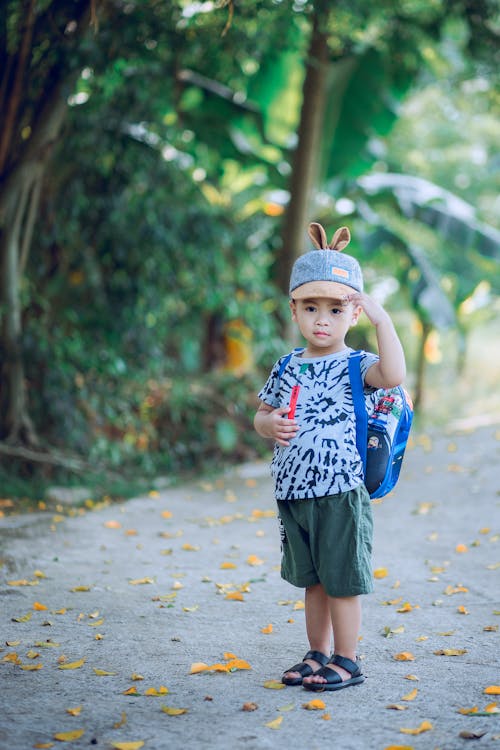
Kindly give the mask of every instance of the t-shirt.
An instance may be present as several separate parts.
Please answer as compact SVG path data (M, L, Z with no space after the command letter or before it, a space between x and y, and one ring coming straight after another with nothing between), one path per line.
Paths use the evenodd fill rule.
M300 429L288 447L275 446L271 469L275 482L275 497L280 500L295 500L322 497L344 492L357 486L363 482L363 465L356 447L356 428L353 401L348 372L348 358L352 349L347 348L339 352L319 358L306 358L294 352L280 377L279 372L284 356L276 362L265 385L258 395L260 399L273 408L289 406L293 386L299 386L295 417ZM363 382L367 371L378 359L377 355L362 351L360 364ZM367 409L374 398L375 388L365 387Z

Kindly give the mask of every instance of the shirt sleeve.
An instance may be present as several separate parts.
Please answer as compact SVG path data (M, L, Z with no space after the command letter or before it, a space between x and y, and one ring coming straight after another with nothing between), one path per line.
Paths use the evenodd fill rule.
M365 385L365 380L366 374L372 365L379 361L379 356L373 353L363 351L360 362L361 375L364 387L365 393L373 393L376 389L366 384Z
M280 405L279 395L280 387L280 382L279 371L284 357L281 357L274 365L267 381L264 386L258 394L258 398L265 403L273 408L278 408Z

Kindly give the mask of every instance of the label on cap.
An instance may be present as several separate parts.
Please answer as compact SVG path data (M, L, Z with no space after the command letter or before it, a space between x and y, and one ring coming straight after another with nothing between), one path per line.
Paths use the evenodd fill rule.
M348 273L350 272L345 269L336 267L332 267L332 274L338 276L348 279L349 279L350 274Z

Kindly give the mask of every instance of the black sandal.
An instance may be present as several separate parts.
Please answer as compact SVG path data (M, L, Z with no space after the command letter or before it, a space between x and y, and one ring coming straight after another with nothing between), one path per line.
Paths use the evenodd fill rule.
M339 673L325 665L313 674L325 678L326 683L304 683L303 687L308 690L320 692L323 691L333 691L343 689L343 688L362 683L366 679L361 671L358 660L355 662L348 658L338 655L334 655L329 659L328 663L337 665L351 674L351 679L343 680Z
M289 686L301 685L304 677L312 675L316 673L311 666L304 662L308 659L316 661L322 665L323 669L329 660L328 656L318 651L310 650L306 654L301 662L286 670L283 675L282 679L282 683ZM285 677L286 674L292 672L296 672L300 673L301 677L289 678Z

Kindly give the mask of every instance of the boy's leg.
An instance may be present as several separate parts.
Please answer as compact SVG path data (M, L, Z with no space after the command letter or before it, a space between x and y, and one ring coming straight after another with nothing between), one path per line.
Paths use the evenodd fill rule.
M330 654L332 631L332 619L330 605L331 598L329 598L321 584L317 584L305 589L305 608L306 630L311 650L316 650L326 655ZM322 665L315 661L307 659L305 663L309 664L313 670L319 669ZM292 679L300 677L299 673L295 672L285 672L284 677Z
M352 597L327 597L334 639L334 653L355 661L359 634L361 625L361 599L359 595ZM351 676L348 672L337 665L329 664L327 668L337 671L343 680L349 679ZM304 679L304 682L310 683L314 682L319 683L326 682L325 677L312 675Z

